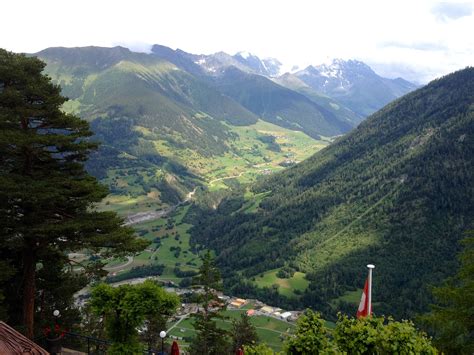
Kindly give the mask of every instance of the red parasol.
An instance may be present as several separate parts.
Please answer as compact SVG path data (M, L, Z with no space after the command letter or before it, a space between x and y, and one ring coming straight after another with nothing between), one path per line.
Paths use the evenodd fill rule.
M175 341L174 340L171 348L171 355L179 355L180 353L178 343Z
M240 347L238 350L237 348L236 355L244 355L244 353L242 349Z

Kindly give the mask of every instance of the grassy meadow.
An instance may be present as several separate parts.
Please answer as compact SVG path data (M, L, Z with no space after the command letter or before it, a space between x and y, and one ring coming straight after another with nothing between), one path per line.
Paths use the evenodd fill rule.
M291 278L279 278L277 275L279 269L274 269L276 270L271 270L255 278L255 284L260 287L271 287L277 284L279 293L285 296L290 297L295 297L298 295L293 292L296 290L303 292L309 285L309 281L304 278L305 274L300 272L295 272Z

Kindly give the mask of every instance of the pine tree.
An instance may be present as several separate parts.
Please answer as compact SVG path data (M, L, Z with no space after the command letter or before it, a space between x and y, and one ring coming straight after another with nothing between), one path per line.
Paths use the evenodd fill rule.
M439 349L447 353L466 354L472 354L474 351L474 231L470 231L467 238L463 240L464 249L459 257L461 264L459 271L455 276L447 280L443 286L435 288L433 292L438 304L433 305L431 313L421 317L421 320L429 326L434 331L435 337L435 343Z
M199 274L194 281L194 283L203 287L203 292L200 296L201 311L194 315L195 320L193 324L196 331L196 335L190 348L191 354L214 355L218 355L228 353L230 349L230 345L228 341L228 334L225 330L218 328L216 320L223 318L221 312L225 307L218 297L216 291L221 289L221 276L219 270L214 263L214 261L209 251L203 256Z
M255 326L251 323L250 318L246 313L242 313L240 320L234 320L232 329L233 347L234 352L240 348L243 348L243 345L255 345L258 341L258 337L257 332Z
M52 84L51 79L42 73L45 64L38 59L8 52L0 49L0 212L1 254L10 256L11 265L15 265L20 297L22 304L20 325L24 326L26 335L32 339L34 329L35 297L37 293L37 270L45 260L57 260L57 267L61 268L68 262L67 253L86 248L105 255L118 255L142 250L145 243L134 238L132 229L122 227L122 220L113 213L97 211L94 206L106 196L107 190L86 172L83 165L89 154L98 146L85 138L92 136L88 123L73 115L64 113L60 108L67 99L60 95L60 87Z

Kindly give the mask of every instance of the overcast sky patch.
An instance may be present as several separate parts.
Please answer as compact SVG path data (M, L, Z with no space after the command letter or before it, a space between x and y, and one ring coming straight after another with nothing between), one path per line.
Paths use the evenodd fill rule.
M465 3L458 3L442 2L437 4L432 8L432 12L440 22L441 21L445 22L451 20L456 20L463 17L469 16L473 14L474 7L472 3L463 2Z
M56 46L73 47L94 45L107 47L122 45L135 51L148 52L153 43L198 54L209 54L221 51L233 54L239 51L248 51L262 58L271 57L277 58L289 69L296 64L301 68L326 62L333 58L354 59L377 64L380 71L386 65L385 75L392 77L404 72L421 83L473 64L474 34L473 2L441 3L437 0L356 0L322 0L318 1L298 0L228 0L224 2L215 0L175 0L171 1L127 0L102 1L92 0L71 1L57 0L5 0L2 4L2 28L10 30L0 37L0 47L16 52L34 53L46 48Z
M431 42L408 42L408 43L393 41L386 41L388 42L383 42L379 44L380 49L381 48L394 47L412 49L422 51L441 51L448 50L447 46L439 43Z

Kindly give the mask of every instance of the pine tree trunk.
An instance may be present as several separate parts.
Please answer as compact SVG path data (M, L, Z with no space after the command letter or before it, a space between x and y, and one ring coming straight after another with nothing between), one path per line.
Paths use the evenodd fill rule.
M33 339L34 333L34 321L35 299L35 294L36 290L35 283L35 279L36 265L35 261L34 252L32 248L27 248L23 254L23 275L24 279L23 288L23 323L26 328L26 332L25 334L29 339Z

